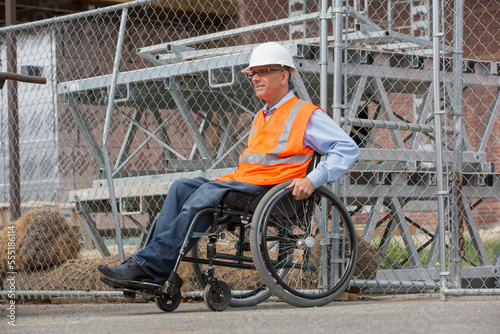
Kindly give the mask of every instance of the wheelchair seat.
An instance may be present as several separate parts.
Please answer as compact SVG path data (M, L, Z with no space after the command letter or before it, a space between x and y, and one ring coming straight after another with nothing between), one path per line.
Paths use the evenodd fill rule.
M257 195L231 190L227 191L221 201L220 205L228 209L247 212L248 213L253 213L260 201L265 195L272 187L271 186Z

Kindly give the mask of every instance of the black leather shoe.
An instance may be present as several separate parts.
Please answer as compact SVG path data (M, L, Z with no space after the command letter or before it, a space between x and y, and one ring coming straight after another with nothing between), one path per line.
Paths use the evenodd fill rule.
M98 270L102 273L109 278L120 280L151 280L155 278L144 271L142 269L133 259L129 258L118 267L110 267L102 265L98 265Z

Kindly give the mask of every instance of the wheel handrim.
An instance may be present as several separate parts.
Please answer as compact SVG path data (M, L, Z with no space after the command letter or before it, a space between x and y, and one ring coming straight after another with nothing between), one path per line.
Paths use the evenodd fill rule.
M309 289L300 289L291 287L289 283L285 282L287 275L283 275L281 270L279 275L276 269L285 266L287 262L293 256L296 249L297 242L297 233L292 239L288 235L288 239L282 238L282 242L286 245L287 241L290 245L289 254L283 257L282 264L271 258L268 248L261 245L267 245L269 241L267 232L270 230L272 222L271 216L274 212L269 209L274 208L279 200L283 199L289 192L290 195L292 190L283 189L282 191L277 193L264 210L265 214L263 219L261 219L258 225L260 235L260 253L273 279L284 289L295 296L308 299L319 299L324 298L330 295L340 287L344 285L349 278L349 276L342 273L352 271L353 269L355 254L351 254L351 257L346 264L345 268L342 272L341 278L333 285L328 284L327 290L315 289L312 290L313 294L301 292L305 290L312 291ZM303 252L306 263L310 260L311 255L306 253L314 246L314 237L310 234L312 231L304 230L304 244L307 250ZM352 228L342 218L341 224L348 228ZM331 198L328 198L332 207L336 207ZM320 193L321 189L317 189L317 194L327 195L323 193ZM355 231L348 231L350 236ZM291 267L290 272L297 268ZM306 246L308 242L312 247ZM300 270L304 270L303 266Z

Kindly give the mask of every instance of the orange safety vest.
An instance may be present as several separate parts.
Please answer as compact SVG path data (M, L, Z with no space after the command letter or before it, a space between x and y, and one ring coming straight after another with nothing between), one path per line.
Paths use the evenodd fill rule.
M240 162L236 170L217 179L219 181L230 181L234 180L259 185L275 185L296 178L303 178L306 174L307 168L315 150L309 147L303 148L303 139L306 125L313 111L319 107L293 97L280 106L270 117L266 123L262 109L254 119L250 132L248 146L243 152L240 158Z

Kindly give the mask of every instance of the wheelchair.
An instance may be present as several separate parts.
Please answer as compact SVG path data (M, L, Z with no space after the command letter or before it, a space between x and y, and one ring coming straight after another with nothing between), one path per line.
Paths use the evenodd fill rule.
M357 254L356 233L348 211L339 198L325 186L318 187L308 199L296 200L291 194L293 189L285 189L292 181L277 185L256 196L228 190L218 207L202 209L192 221L173 270L168 279L163 285L145 282L127 281L130 288L121 289L126 296L135 297L136 293L153 297L158 307L165 312L172 312L180 305L182 280L177 273L181 261L191 262L197 281L203 289L203 299L208 308L214 311L223 311L229 306L252 306L264 301L273 294L289 304L300 307L322 306L334 300L346 289L354 272ZM251 273L252 285L241 291L232 291L228 283L215 277L216 268L221 266ZM194 232L198 220L206 214L213 215L213 223L206 233ZM198 241L188 254L189 243L199 239L207 240L205 250ZM222 252L217 252L217 244L225 244Z

